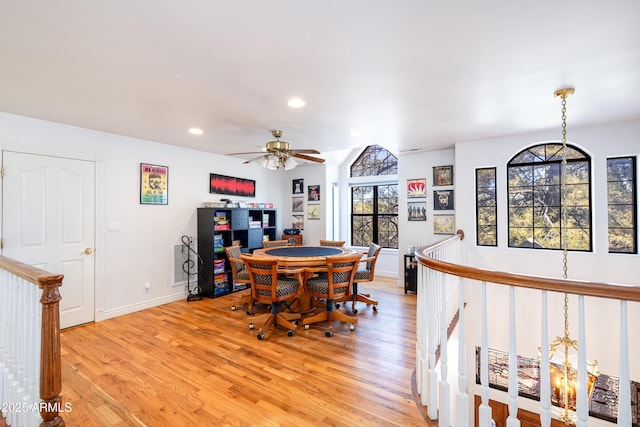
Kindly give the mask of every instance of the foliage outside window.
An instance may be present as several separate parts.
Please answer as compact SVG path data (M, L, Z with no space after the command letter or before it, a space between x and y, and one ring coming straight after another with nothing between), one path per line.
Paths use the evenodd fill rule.
M497 246L497 215L496 192L496 167L492 168L482 168L476 169L476 231L477 245L482 246Z
M577 251L591 251L592 245L591 233L590 182L590 157L582 151L572 146L567 146L566 157L566 202L562 204L561 181L563 149L561 144L551 143L534 146L524 150L514 156L508 164L508 243L510 247L545 249L562 249L561 237L562 213L566 210L567 224L567 249Z
M610 253L637 253L636 224L637 219L636 206L636 170L634 157L607 158L607 190L608 212L608 241Z
M365 182L352 186L351 203L351 244L355 246L368 246L373 242L385 248L398 248L398 188L397 181L380 183L379 177L374 184ZM387 175L397 175L397 157L382 147L376 145L367 147L351 166L351 177L375 177Z

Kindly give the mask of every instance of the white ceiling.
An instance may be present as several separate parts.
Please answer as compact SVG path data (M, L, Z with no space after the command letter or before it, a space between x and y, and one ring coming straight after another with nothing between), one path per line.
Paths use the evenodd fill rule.
M315 0L93 0L0 0L0 111L223 154L255 150L271 139L271 129L282 129L293 148L318 148L322 153L377 143L397 152L415 149L430 150L453 146L454 142L560 127L561 106L553 91L572 85L577 93L568 99L568 127L640 119L640 0L538 0ZM292 95L306 99L307 106L295 111L285 104ZM186 129L196 126L205 130L202 136L191 136ZM366 132L360 139L350 138L349 132L356 128Z

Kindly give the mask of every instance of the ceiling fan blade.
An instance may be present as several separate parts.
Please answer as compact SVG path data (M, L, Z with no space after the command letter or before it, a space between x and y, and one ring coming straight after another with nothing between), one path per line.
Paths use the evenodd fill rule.
M288 150L292 153L315 154L321 154L318 150L312 149L291 149L293 150Z
M230 153L226 155L240 155L253 154L264 153L264 151L254 151L252 152L244 152Z
M244 161L243 164L245 164L255 161L264 157L264 155L260 156Z
M301 159L319 163L324 163L325 161L325 159L318 158L297 153L293 152L291 154L292 157L299 158Z

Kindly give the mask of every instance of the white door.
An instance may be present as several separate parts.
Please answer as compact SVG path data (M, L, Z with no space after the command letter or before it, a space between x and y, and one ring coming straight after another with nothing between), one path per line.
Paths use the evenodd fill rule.
M94 201L95 163L89 161L4 151L3 156L4 174L2 191L3 255L34 266L55 274L64 274L64 279L60 291L62 297L60 308L61 327L66 328L94 320L94 273L95 205Z

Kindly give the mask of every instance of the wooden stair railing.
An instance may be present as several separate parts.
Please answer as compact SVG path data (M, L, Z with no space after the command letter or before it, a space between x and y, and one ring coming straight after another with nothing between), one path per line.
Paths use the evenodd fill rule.
M548 348L546 303L547 291L577 295L579 300L580 342L584 341L584 296L620 300L620 384L629 384L629 364L627 322L627 302L640 302L640 286L548 278L486 270L460 265L457 261L457 254L453 255L452 248L461 249L459 243L465 236L461 230L456 235L420 249L415 254L419 264L418 279L418 331L416 380L418 392L423 395L422 402L426 406L435 404L435 408L427 407L431 420L437 419L446 425L471 425L467 414L455 414L456 422L449 423L449 413L446 347L450 331L445 329L441 319L426 319L431 311L440 310L448 304L444 289L451 286L450 279L459 278L459 307L464 307L464 279L471 279L482 283L482 302L474 300L473 304L482 304L481 373L482 402L479 413L481 426L488 425L492 417L488 403L488 382L485 371L487 363L486 359L487 339L486 320L487 314L486 283L509 286L510 295L509 310L510 314L509 385L509 412L510 422L515 422L517 411L517 375L515 339L516 335L514 313L516 309L514 299L515 289L519 287L542 291L542 311L541 318L543 333L541 340L544 348ZM463 404L456 407L467 407L466 382L464 344L459 348L458 382L460 390L457 397ZM618 423L631 423L629 387L620 387L619 404L620 409ZM429 341L428 356L425 341L431 340L432 333L441 344L443 355L440 384L440 392L432 380L437 374L435 370L435 344ZM588 413L586 391L583 397L579 398L576 425L587 425ZM541 389L541 413L542 425L550 425L551 411ZM541 369L541 381L548 383L548 373L546 352L542 352ZM461 319L459 343L464 343L464 309L458 309ZM586 360L586 350L579 348L579 360ZM578 376L587 374L580 374L585 368L578 365ZM420 302L421 291L425 299L433 301ZM422 334L428 337L421 343ZM440 394L440 399L434 396Z
M42 419L40 427L47 427L64 426L65 424L60 414L61 404L61 367L59 303L61 298L59 291L64 276L60 274L52 274L43 270L11 259L0 255L0 268L14 276L18 277L40 288L42 292L40 301L41 305L41 336L39 378L39 394L41 401L38 406L39 412ZM4 282L0 286L7 286Z

